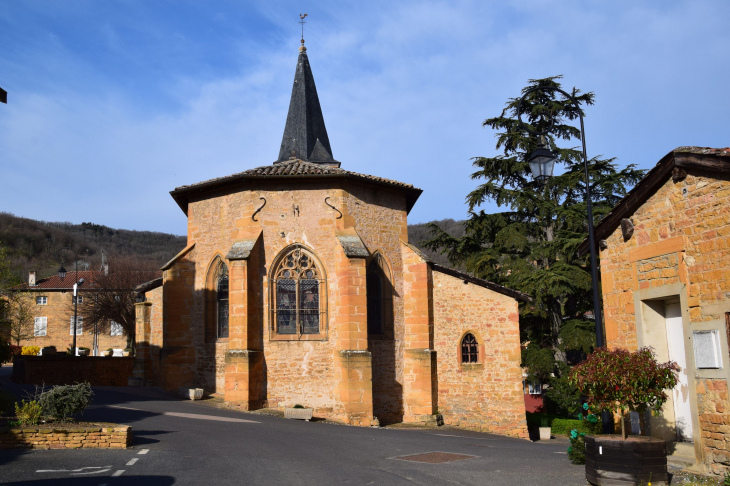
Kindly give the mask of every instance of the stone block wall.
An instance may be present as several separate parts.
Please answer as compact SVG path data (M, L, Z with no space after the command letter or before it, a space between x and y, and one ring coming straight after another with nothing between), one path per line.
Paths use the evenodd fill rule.
M437 356L438 411L443 417L445 424L521 438L528 438L520 361L519 317L517 301L512 298L434 270L434 346ZM461 340L468 331L476 337L479 347L479 363L461 363Z
M66 385L87 381L93 386L127 386L129 377L133 376L134 357L112 357L30 356L14 357L12 378L14 382L29 384L44 385Z
M97 427L93 426L82 426L71 428L56 428L44 426L27 426L29 427L0 429L0 449L67 449L90 448L106 448L123 449L132 445L132 426Z
M730 179L718 174L688 169L686 178L676 182L669 178L630 218L634 225L634 234L626 241L619 226L606 240L607 248L600 252L606 338L609 347L634 349L638 347L637 324L643 317L637 313L636 297L671 286L679 289L685 306L682 311L688 318L690 330L717 324L722 340L726 340L725 313L730 311ZM697 379L690 378L690 389L695 391L700 430L694 430L695 440L700 442L698 457L714 473L730 468L730 411L727 400L727 372L716 370L711 380L703 370L698 370ZM691 346L693 341L686 341L686 346Z
M705 453L705 458L712 473L717 474L724 474L728 465L730 465L730 451L727 446L730 442L730 416L728 412L730 408L730 402L728 398L727 380L699 380L697 386L699 419L701 426L701 438Z

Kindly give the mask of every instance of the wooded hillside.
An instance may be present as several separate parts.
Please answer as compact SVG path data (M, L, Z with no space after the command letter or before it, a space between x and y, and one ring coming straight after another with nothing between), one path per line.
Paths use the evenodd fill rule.
M56 254L57 248L70 247L78 253L80 262L79 269L97 269L101 263L101 253L103 249L107 260L116 256L129 256L161 266L186 246L186 237L157 232L116 229L93 223L74 224L66 222L47 222L34 220L0 212L0 244L7 249L12 270L21 280L26 281L30 270L37 270L39 279L55 274L59 266ZM408 225L409 241L424 251L434 262L450 267L447 258L431 250L422 249L420 243L431 238L427 224ZM464 236L463 222L449 219L433 222L456 238Z
M56 273L59 265L56 252L59 248L67 247L76 251L79 256L79 269L97 269L101 263L101 253L103 249L107 260L116 256L129 256L161 266L168 261L186 245L186 237L156 232L115 229L106 226L90 223L74 224L66 222L48 222L19 217L8 213L0 213L0 244L7 249L11 268L25 282L30 270L36 270L40 279ZM73 261L73 253L67 252L66 257ZM71 271L73 263L69 263L65 266Z

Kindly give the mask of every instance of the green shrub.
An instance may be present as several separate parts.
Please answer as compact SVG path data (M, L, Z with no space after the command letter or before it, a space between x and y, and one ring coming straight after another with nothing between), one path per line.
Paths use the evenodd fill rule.
M13 354L11 344L4 339L0 337L0 363L5 363L11 361Z
M93 394L89 383L85 382L74 385L70 385L56 386L47 391L43 391L40 395L39 401L44 415L51 417L59 421L64 421L77 414L82 414L91 402Z
M581 433L574 429L570 433L570 445L567 450L569 458L573 464L585 464L585 442L584 438L587 433Z
M7 390L0 390L0 415L9 415L13 413L16 401L15 397L13 393Z
M15 403L15 413L17 418L21 425L35 425L39 424L42 414L42 410L40 404L34 400L27 402L23 399L21 404Z
M577 387L569 382L568 374L570 370L566 364L558 363L558 376L549 378L549 386L545 389L544 398L545 410L550 414L563 417L575 417L580 412L581 402L581 395Z
M723 479L723 481L722 486L730 486L730 472L729 472L727 473L726 473Z
M305 408L303 406L299 404L295 404L293 407L293 408L297 409L301 409Z

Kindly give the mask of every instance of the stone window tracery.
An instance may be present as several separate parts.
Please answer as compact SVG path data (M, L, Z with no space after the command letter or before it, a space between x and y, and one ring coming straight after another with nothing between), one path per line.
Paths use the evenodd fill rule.
M313 254L301 246L296 245L279 258L273 273L272 284L273 295L272 318L272 330L275 338L282 339L322 339L326 337L326 317L324 295L326 291L326 281L321 265Z

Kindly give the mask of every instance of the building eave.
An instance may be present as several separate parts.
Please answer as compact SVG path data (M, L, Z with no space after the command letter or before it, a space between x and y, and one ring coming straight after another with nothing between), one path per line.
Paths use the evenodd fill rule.
M627 193L625 197L603 218L595 228L596 245L601 240L605 239L618 228L622 219L632 215L653 195L661 188L672 175L674 168L709 171L730 174L730 148L722 149L717 149L698 147L680 147L663 156L656 165L648 171L639 183ZM586 237L578 248L578 254L582 256L589 251L589 244Z

